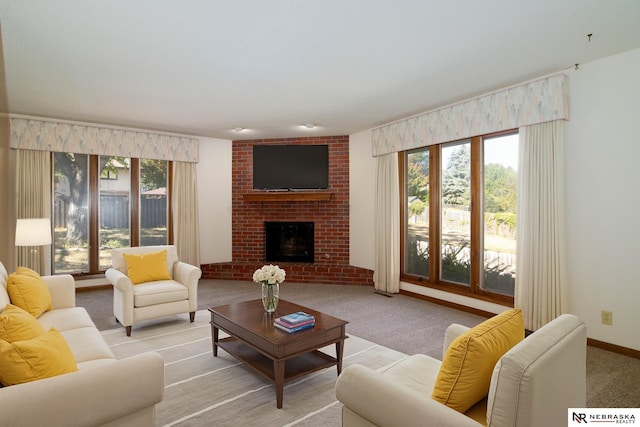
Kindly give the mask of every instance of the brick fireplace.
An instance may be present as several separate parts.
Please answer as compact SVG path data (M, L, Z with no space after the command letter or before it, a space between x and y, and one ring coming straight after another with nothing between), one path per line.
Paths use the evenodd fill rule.
M232 262L201 265L204 278L239 280L251 280L254 270L265 264L265 222L312 222L314 229L314 262L276 262L280 267L286 270L288 282L358 285L373 285L372 270L349 266L349 136L331 136L325 137L232 141ZM326 144L329 148L329 189L317 190L292 195L271 193L253 190L252 172L253 146L260 144Z

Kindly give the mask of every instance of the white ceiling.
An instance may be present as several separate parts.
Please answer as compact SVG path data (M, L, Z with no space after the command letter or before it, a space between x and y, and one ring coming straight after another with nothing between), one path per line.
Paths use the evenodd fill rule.
M3 112L156 130L225 139L247 139L350 134L398 119L618 53L640 47L640 1L634 0L273 0L0 0L0 18L4 64L5 90L0 90L0 106ZM304 123L318 124L316 129L304 129ZM247 128L239 133L232 130L237 127Z

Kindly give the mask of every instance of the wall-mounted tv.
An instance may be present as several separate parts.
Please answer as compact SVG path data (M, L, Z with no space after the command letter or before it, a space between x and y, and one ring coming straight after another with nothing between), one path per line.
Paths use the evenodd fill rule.
M329 168L328 157L328 145L253 145L253 188L261 190L293 190L316 189L328 189L328 172Z

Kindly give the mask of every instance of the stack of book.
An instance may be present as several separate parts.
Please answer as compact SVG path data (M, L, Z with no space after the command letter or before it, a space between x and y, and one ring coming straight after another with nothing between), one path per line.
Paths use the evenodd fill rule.
M279 317L274 320L274 326L289 333L295 332L313 327L315 324L315 320L314 316L301 311L293 313Z

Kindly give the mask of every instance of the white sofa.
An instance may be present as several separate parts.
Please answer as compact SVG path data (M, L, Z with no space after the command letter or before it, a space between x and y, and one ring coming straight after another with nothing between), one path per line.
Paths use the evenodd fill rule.
M71 373L11 386L0 388L0 426L47 426L51 427L100 426L155 426L155 405L162 400L164 391L164 360L158 353L148 353L121 360L116 359L85 309L75 306L75 282L71 275L42 276L51 293L53 309L43 313L38 320L47 331L53 326L64 336L77 362L78 371ZM4 308L10 301L6 288L8 273L0 262L0 307Z
M125 327L127 336L131 335L132 326L134 322L189 312L191 321L193 323L197 309L197 286L202 273L198 267L179 261L176 247L172 245L158 245L112 249L112 263L113 267L107 270L105 276L114 287L113 313L119 323ZM153 281L134 285L127 275L128 270L124 254L140 255L163 251L167 252L167 270L172 279Z
M488 397L463 414L432 399L431 395L441 362L426 355L412 355L379 372L361 365L352 365L344 369L336 383L336 396L343 405L342 422L343 427L362 426L405 427L418 426L457 427L486 425L497 427L550 427L567 425L568 408L578 408L586 406L586 326L578 317L569 314L560 316L526 338L502 356L493 369ZM469 329L460 325L450 325L445 337L444 350L459 335ZM471 416L481 420L486 414L486 424L475 421Z

